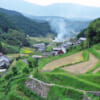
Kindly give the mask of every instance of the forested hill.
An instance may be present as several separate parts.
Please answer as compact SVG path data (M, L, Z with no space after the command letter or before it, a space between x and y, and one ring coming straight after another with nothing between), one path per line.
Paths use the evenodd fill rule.
M87 37L88 40L90 45L97 44L95 43L100 43L100 18L99 18L97 19L96 19L90 23L88 27L81 32L79 33L81 34L78 34L77 38L78 36L78 38L81 37Z
M15 25L9 20L5 14L0 12L0 33L7 32L8 32L8 29L17 29Z
M3 54L12 53L18 53L21 47L26 46L30 46L29 40L27 39L27 35L39 37L37 36L45 36L50 32L51 32L49 24L46 22L42 23L36 22L30 19L19 13L15 11L6 10L1 8L0 9L0 52L5 53Z
M6 10L1 8L0 9L0 31L5 31L6 32L9 28L13 29L11 28L16 29L19 31L26 33L31 36L45 36L46 34L51 32L50 26L49 26L48 22L41 23L37 22L34 21L15 11Z

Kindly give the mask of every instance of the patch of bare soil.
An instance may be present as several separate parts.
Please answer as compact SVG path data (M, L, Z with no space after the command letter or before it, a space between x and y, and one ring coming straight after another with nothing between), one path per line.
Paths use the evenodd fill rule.
M12 59L20 56L20 57L24 56L28 56L28 54L10 54L12 55L7 55L8 58Z

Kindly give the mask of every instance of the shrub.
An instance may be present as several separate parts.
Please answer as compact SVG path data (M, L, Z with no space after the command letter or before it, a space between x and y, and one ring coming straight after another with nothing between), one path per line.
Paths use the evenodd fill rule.
M26 66L23 70L23 74L24 73L28 74L29 72L28 66L27 68Z
M17 67L13 67L12 69L13 75L17 75L18 73Z
M10 80L8 79L12 78L13 74L12 73L8 73L5 77L6 80Z

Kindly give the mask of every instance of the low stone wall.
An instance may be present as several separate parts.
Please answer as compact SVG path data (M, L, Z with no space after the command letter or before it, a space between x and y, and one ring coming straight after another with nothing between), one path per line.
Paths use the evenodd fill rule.
M26 86L26 87L35 92L40 96L44 98L47 98L49 90L50 90L51 86L54 86L56 84L49 84L34 78L33 79L31 75L28 80L25 82ZM84 91L83 94L83 99L81 100L90 100L90 98L86 97L86 93L93 94L93 95L98 96L100 97L100 91L96 92L98 91ZM80 91L82 91L81 89Z
M94 95L99 97L100 100L100 91L86 91L85 95L86 93ZM83 100L91 100L88 96L87 98L84 94Z
M83 100L91 100L87 97L83 97Z
M100 99L100 91L89 91L86 93L92 94L99 97Z
M48 84L34 78L30 78L32 79L28 79L25 83L27 87L28 88L32 90L38 94L40 96L44 98L46 98L48 94L49 90L51 86L54 86L54 84Z

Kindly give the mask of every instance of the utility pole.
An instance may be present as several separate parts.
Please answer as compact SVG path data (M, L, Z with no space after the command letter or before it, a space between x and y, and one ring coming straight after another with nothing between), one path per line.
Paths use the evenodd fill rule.
M90 47L89 44L89 40L88 43L88 49Z
M38 58L39 60L38 56L36 59L36 63L37 71L38 73Z

